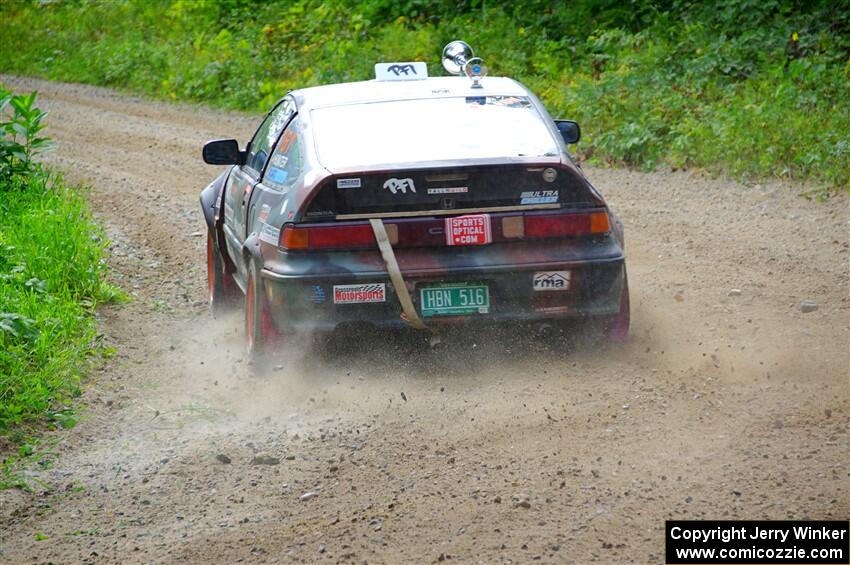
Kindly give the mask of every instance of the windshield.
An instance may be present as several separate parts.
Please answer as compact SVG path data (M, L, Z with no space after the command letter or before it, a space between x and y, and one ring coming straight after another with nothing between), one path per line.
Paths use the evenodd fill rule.
M365 164L384 164L463 159L557 156L559 148L542 118L528 98L512 96L479 96L384 102L331 107L313 110L312 115L319 159L329 169L353 167Z

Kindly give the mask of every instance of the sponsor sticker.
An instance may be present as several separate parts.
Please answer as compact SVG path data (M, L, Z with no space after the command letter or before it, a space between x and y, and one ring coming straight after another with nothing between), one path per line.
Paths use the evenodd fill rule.
M287 129L282 136L277 150L278 153L282 153L284 154L288 152L296 142L297 138L296 134L291 129Z
M544 272L538 272L534 273L533 282L533 291L561 291L568 290L570 286L570 271L548 271Z
M522 191L520 205L542 204L558 203L559 194L558 190L543 190L539 191L529 191L523 192Z
M280 237L280 230L268 224L263 224L263 227L259 235L259 239L264 242L274 245L278 245Z
M324 289L321 285L315 284L317 285L311 285L311 291L310 300L314 303L324 303L327 298L326 293Z
M343 189L346 188L361 188L361 178L349 178L347 179L337 179L337 188Z
M314 211L310 211L306 213L306 217L327 217L334 216L334 211L330 210L318 210Z
M399 62L395 63L381 63L375 64L375 71L376 79L380 81L419 80L428 78L427 64L423 62Z
M288 172L281 168L275 166L271 166L266 174L266 178L267 182L278 185L282 185L286 180L288 176Z
M390 190L393 195L397 194L399 192L406 194L408 190L413 193L416 193L416 191L413 179L409 178L397 179L399 178L390 178L385 181L382 188Z
M478 214L445 218L445 222L446 244L450 246L463 245L482 245L491 243L492 239L490 219L489 214Z
M430 188L427 189L427 194L431 195L446 194L468 193L468 187L463 186L461 187L452 187Z
M270 213L270 206L266 204L263 204L260 211L258 215L258 220L261 222L265 223Z
M374 303L381 303L386 302L386 286L383 282L373 284L333 285L333 294L334 304L351 304Z

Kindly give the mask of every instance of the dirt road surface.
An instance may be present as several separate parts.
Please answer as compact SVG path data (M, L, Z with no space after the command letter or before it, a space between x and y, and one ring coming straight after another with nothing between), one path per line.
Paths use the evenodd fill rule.
M308 343L294 344L276 371L253 376L242 356L241 320L211 320L205 306L204 228L197 202L198 192L219 170L200 162L201 143L215 137L249 138L258 118L208 109L152 102L97 88L4 77L15 90L37 89L59 147L49 161L94 188L89 199L114 242L109 253L115 281L134 297L129 305L100 308L103 335L118 353L93 375L81 401L82 419L75 429L54 433L54 464L31 471L44 484L32 493L13 490L0 493L0 562L439 562L660 563L665 518L847 519L850 514L848 436L848 201L844 195L819 204L799 197L802 186L773 184L749 186L692 174L586 169L625 223L633 313L632 340L624 346L572 345L516 327L486 334L452 334L436 353L404 336L370 334L350 337L353 346L333 354L312 351ZM801 312L804 298L818 302L815 312Z

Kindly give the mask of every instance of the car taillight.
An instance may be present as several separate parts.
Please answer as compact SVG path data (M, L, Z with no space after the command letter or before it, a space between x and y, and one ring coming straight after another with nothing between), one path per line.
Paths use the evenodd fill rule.
M523 216L514 215L503 218L501 224L501 233L494 237L494 242L515 240L600 235L610 232L609 216L605 210L596 210L583 212L529 213ZM371 225L366 222L358 221L344 223L303 225L299 224L285 224L280 234L279 247L285 251L368 249L378 249ZM391 245L400 247L439 246L443 244L443 221L428 218L404 221L402 226L395 223L384 223Z
M285 250L337 249L370 248L376 246L376 241L370 224L356 224L302 227L288 223L281 232L279 246Z
M608 214L604 211L593 211L595 212L560 214L526 215L524 219L524 230L526 238L569 237L582 236L607 233L610 229Z

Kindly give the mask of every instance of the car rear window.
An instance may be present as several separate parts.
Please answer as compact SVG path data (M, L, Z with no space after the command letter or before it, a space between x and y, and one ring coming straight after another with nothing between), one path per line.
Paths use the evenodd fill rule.
M512 96L470 96L371 103L323 108L312 111L318 158L330 170L372 164L387 164L466 159L557 156L560 149L539 113L528 98Z

